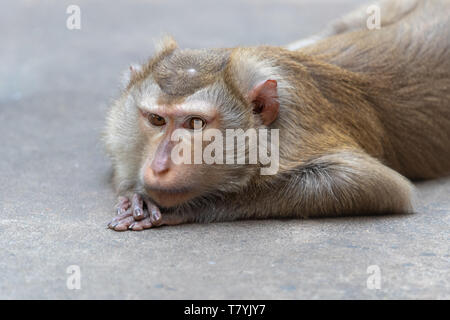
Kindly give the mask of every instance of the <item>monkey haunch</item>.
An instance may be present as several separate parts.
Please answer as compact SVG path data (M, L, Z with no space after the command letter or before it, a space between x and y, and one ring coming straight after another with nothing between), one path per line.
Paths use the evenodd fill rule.
M105 132L105 142L114 167L114 181L119 194L118 215L109 225L116 230L141 230L155 226L194 222L221 221L248 218L307 217L410 212L412 186L404 176L413 179L431 178L450 173L450 36L449 1L422 1L412 0L382 23L382 30L370 31L359 27L361 15L351 14L317 43L297 51L273 47L240 48L211 50L179 50L173 40L166 39L153 58L143 66L130 69L130 78L126 89L110 111ZM195 122L201 127L221 130L261 128L279 129L279 170L276 175L260 176L258 165L174 164L170 156L175 144L170 138L175 129L184 128L195 133ZM396 6L396 2L384 1L381 6Z

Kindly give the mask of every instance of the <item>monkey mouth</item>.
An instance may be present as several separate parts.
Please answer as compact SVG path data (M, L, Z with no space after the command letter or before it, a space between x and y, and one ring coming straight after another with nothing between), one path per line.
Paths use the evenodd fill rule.
M166 188L147 186L145 188L148 195L159 205L163 207L167 207L168 208L176 206L185 202L189 200L194 197L193 188L188 187L174 188Z
M155 192L171 194L179 194L186 193L192 191L192 188L187 187L175 188L166 188L150 186L146 186L145 189L146 187L147 192Z

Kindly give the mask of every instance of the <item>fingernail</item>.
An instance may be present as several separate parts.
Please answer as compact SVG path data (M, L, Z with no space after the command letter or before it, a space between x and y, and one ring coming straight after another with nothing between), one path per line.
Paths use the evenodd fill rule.
M118 222L111 222L110 224L111 228L113 228L117 226L118 224Z
M157 221L161 219L161 215L159 211L155 210L151 212L153 213L152 214L155 221Z
M135 215L138 216L142 216L143 212L142 211L139 207L136 207L135 210Z

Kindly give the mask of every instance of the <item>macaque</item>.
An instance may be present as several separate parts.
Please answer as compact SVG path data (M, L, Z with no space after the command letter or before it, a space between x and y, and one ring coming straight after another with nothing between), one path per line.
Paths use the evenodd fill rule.
M331 216L406 213L412 211L413 187L410 180L427 179L448 175L450 169L450 0L398 1L380 1L381 29L369 30L366 26L366 7L327 28L327 32L286 48L267 46L196 50L180 49L172 38L165 38L149 61L143 65L131 67L125 90L109 111L104 138L114 169L113 181L119 196L117 215L108 226L116 231L141 230L158 226L197 222L229 221L239 219L327 217ZM260 170L268 163L208 163L204 161L189 163L175 163L173 156L177 143L172 137L179 128L186 134L185 141L191 141L209 130L225 134L228 129L257 130L268 129L268 143L278 149L267 149L278 154L276 173L263 175ZM252 150L249 142L233 145L245 149L246 156ZM187 157L195 153L186 148L182 153ZM278 136L279 145L274 145L275 131ZM200 147L206 147L209 142L203 139Z

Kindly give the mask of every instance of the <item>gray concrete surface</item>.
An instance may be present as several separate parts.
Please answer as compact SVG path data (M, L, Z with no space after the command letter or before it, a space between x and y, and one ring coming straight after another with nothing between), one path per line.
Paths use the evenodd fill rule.
M450 179L418 183L418 202L415 215L402 216L368 217L312 220L276 220L177 226L139 232L118 233L104 228L113 214L114 194L109 184L110 164L104 155L99 138L108 104L118 93L117 85L120 73L130 62L143 61L153 50L152 40L165 33L173 34L182 47L212 47L265 44L281 45L319 30L329 19L347 11L361 1L220 1L107 1L4 1L0 15L0 263L0 299L21 298L138 298L153 299L182 298L269 299L328 298L361 299L422 298L450 299L449 249ZM82 29L70 31L66 27L66 8L70 3L81 6ZM69 290L66 286L68 265L78 265L81 269L81 290ZM378 265L381 271L381 290L369 290L366 285L369 265Z

